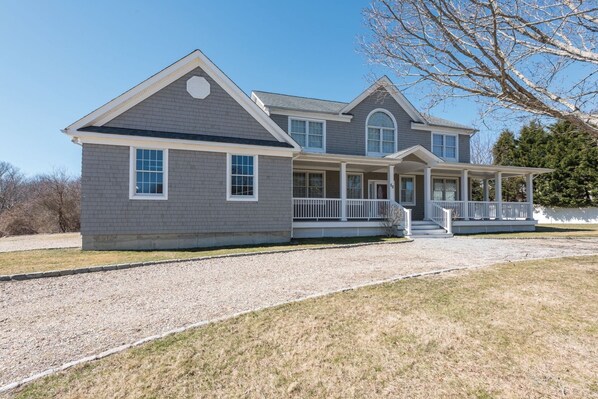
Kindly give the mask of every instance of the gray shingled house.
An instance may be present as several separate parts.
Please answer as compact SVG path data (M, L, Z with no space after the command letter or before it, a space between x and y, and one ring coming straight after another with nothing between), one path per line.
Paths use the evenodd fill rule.
M476 132L473 128L418 112L385 76L347 103L256 91L249 97L199 50L195 51L62 130L82 147L82 233L84 249L133 249L176 248L289 241L292 237L349 236L382 234L388 215L401 215L399 227L407 235L451 236L453 232L515 231L534 229L532 197L533 177L547 169L490 166L470 164L470 137ZM526 176L528 202L502 202L501 180L512 176ZM484 183L484 201L470 201L471 183L475 178ZM490 201L488 180L495 180L496 198Z

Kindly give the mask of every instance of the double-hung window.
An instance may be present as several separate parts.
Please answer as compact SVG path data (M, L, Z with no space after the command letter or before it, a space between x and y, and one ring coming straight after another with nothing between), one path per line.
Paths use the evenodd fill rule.
M433 181L433 201L457 201L457 179L442 179L434 178Z
M375 111L367 118L367 155L374 156L380 156L393 153L396 151L396 127L392 118L385 111Z
M309 172L297 171L293 173L293 198L324 198L324 172Z
M400 183L399 202L403 205L415 205L415 176L400 176Z
M457 136L453 135L433 133L432 136L432 152L437 156L444 159L450 160L457 161Z
M347 174L347 199L363 199L363 174Z
M168 183L167 168L168 170L168 151L164 149L148 149L131 147L130 152L130 186L129 199L167 199Z
M302 148L314 151L324 152L325 146L325 125L324 121L311 120L290 118L289 127L289 131L291 136Z
M232 201L258 201L258 159L257 155L247 155L227 154L227 200Z

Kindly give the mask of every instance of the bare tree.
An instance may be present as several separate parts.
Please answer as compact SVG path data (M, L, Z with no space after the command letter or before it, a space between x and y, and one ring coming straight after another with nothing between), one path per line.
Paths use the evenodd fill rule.
M80 180L68 176L64 170L57 170L49 174L43 175L37 178L35 185L38 191L39 205L46 209L55 221L58 227L60 232L78 231L80 227Z
M24 190L23 191L24 178L21 172L15 167L8 162L0 161L0 214L16 206L23 198Z
M372 61L391 68L409 86L430 83L435 87L431 94L433 104L448 98L474 97L484 103L486 110L490 112L500 109L508 109L557 118L565 120L582 130L598 137L598 51L598 2L586 0L375 0L365 13L372 35L364 43L364 49Z
M478 133L470 140L470 146L471 162L475 164L485 164L489 165L493 164L493 150L494 140L489 136Z

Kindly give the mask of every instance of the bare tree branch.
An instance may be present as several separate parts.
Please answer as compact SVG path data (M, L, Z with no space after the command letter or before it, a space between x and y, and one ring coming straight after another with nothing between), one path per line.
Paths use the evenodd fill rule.
M437 88L430 95L433 104L448 98L475 96L490 110L504 108L566 120L582 130L598 137L598 3L581 0L373 0L373 4L364 11L372 35L362 44L371 61L390 68L401 78L403 85L414 86L430 83Z

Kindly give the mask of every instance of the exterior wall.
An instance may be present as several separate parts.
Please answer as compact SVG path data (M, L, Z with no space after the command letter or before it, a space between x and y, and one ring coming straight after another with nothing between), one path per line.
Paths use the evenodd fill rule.
M82 219L81 228L84 249L147 249L242 244L289 241L290 237L292 217L291 158L258 156L259 189L259 202L235 202L226 200L226 154L220 153L178 150L169 150L168 200L129 200L129 147L105 145L83 144L82 194Z
M221 87L200 68L197 68L187 74L110 121L105 126L114 127L210 135L270 140L276 139ZM193 76L202 76L210 83L210 94L204 99L195 99L186 91L186 81Z
M431 151L431 132L411 129L412 119L398 103L384 89L372 94L355 107L351 112L353 118L350 122L326 121L326 152L331 154L366 155L366 118L373 109L382 108L393 114L397 123L397 130L398 138L397 147L399 151L413 146L420 145ZM459 161L469 163L470 159L469 135L459 135ZM284 131L288 133L288 115L271 115L271 117Z
M466 135L459 135L459 162L466 163L470 163L471 161L470 136Z

